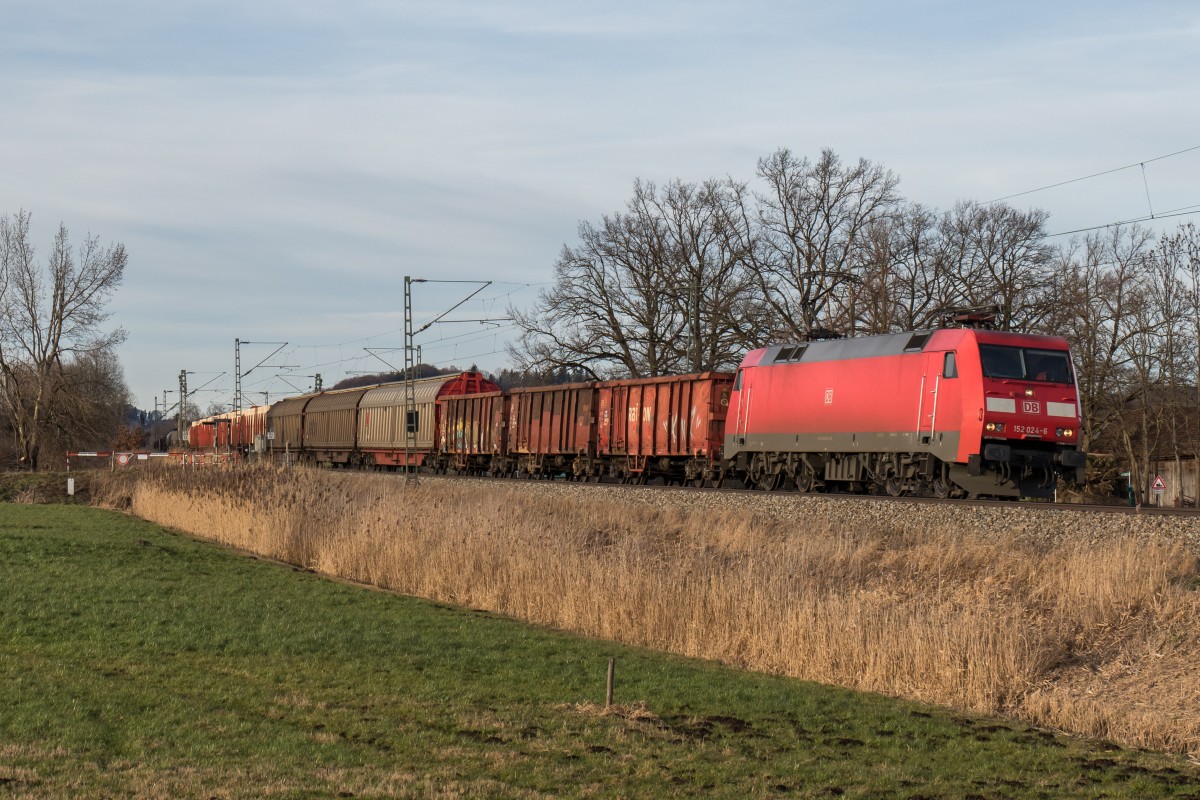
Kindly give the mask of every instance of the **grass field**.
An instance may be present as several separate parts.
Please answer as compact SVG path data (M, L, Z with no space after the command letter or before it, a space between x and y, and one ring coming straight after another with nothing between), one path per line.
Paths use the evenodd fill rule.
M539 629L503 618L351 586L196 541L120 514L78 507L0 505L0 797L645 797L649 796L915 798L1089 798L1200 797L1200 771L1182 759L1056 736L1021 726L786 679L768 677ZM616 708L607 714L601 706L608 657L617 658Z
M1200 559L1184 541L1121 526L1100 533L1070 514L1033 515L1023 521L948 514L933 520L910 512L866 516L834 498L802 498L784 514L759 513L774 497L751 497L752 508L709 494L716 504L698 504L693 492L638 493L650 503L576 484L427 480L408 486L391 476L327 470L253 468L100 474L91 481L92 501L195 535L305 568L429 600L481 609L574 633L770 673L952 708L966 714L1001 715L1034 725L1140 748L1200 755Z

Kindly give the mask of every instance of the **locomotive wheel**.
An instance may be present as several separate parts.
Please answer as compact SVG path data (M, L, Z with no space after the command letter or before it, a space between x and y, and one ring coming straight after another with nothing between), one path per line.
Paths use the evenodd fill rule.
M883 487L886 494L893 497L900 497L907 493L899 476L893 472L891 472L884 478Z
M931 487L933 496L939 499L947 499L951 497L953 493L953 487L943 475L939 475L932 480Z
M798 471L794 479L796 491L802 493L806 493L812 491L815 481L815 473L804 464Z

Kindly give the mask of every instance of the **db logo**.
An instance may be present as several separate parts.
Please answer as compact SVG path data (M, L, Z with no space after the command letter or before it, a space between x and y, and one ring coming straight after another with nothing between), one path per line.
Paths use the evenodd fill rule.
M1040 403L1033 401L1023 401L1022 406L1022 412L1029 414L1040 414Z
M825 389L824 404L832 404L833 400L833 388Z

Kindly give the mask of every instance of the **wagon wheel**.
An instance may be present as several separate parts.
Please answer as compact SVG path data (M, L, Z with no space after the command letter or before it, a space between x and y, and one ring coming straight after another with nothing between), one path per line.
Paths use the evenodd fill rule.
M648 482L649 474L645 470L633 476L632 481L634 483L637 485L644 485Z
M703 473L687 481L687 485L688 485L694 488L704 488L708 481L705 475Z

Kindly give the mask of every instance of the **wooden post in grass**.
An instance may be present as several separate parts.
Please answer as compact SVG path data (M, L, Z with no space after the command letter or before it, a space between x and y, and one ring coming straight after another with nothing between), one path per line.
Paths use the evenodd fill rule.
M609 658L608 662L606 692L605 707L607 710L613 703L614 676L615 670L615 658Z

